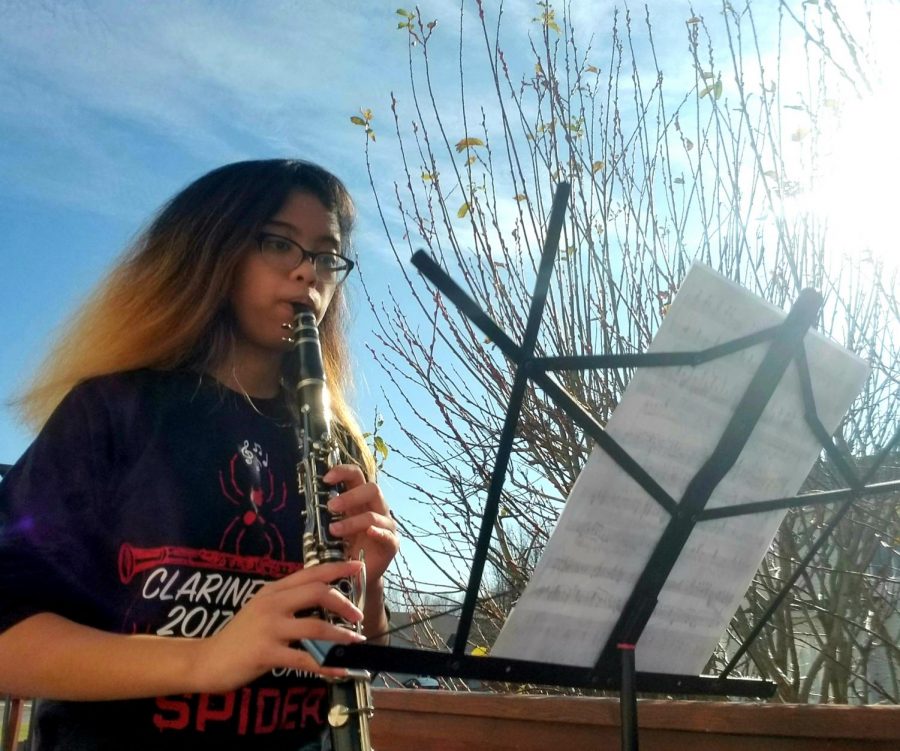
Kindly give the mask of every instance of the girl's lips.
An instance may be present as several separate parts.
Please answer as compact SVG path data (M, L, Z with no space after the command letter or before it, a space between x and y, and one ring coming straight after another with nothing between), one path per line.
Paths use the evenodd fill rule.
M300 312L304 310L310 311L315 315L317 320L319 319L319 307L314 300L308 299L303 299L301 300L293 300L287 301L291 308L291 318L295 317Z
M310 300L282 300L279 304L279 309L283 309L291 319L301 310L307 310L316 311L316 307Z

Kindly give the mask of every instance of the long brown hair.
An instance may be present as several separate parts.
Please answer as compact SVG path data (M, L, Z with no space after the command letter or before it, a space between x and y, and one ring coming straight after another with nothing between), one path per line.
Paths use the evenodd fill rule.
M140 368L166 369L189 368L203 373L227 356L233 333L233 322L228 302L237 265L256 232L279 210L291 192L311 193L336 215L345 249L352 232L356 209L342 181L319 166L301 160L262 160L233 163L209 172L186 187L163 206L147 229L137 238L62 331L33 381L17 401L24 421L38 430L72 387L91 377ZM345 396L352 381L344 326L348 318L342 287L338 287L319 328L335 418L348 432L370 476L375 467Z

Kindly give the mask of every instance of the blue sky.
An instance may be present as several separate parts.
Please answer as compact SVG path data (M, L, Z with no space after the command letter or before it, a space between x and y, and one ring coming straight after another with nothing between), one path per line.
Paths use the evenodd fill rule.
M224 163L247 158L300 157L320 163L340 175L356 196L360 214L355 243L371 294L379 296L399 273L372 202L363 153L364 133L349 120L363 106L375 110L375 128L386 129L391 91L403 101L407 87L407 33L398 30L397 1L316 3L282 0L255 2L61 0L39 3L0 0L0 260L0 462L15 462L32 438L6 403L40 363L58 325L90 291L122 249L161 204L195 177ZM385 404L376 384L382 379L363 344L371 338L365 300L356 280L348 282L357 313L352 333L358 375L357 406L364 423ZM435 43L436 65L455 65L457 3L429 2L427 12L447 23L447 40ZM507 28L525 30L534 15L534 2L512 2L506 13ZM388 181L395 158L384 137L372 154L376 170ZM413 514L414 502L385 488L394 507Z
M0 253L5 271L0 277L0 397L5 402L42 359L56 327L88 292L127 242L164 201L193 178L223 163L246 158L298 156L319 162L341 176L358 198L360 217L356 240L370 288L377 295L398 272L373 207L364 166L361 131L348 120L361 106L374 109L376 130L388 129L390 91L403 102L408 90L405 32L397 30L396 2L210 2L75 0L35 3L0 0L0 224ZM449 95L456 89L458 4L441 0L428 3L422 14L441 20L440 34L433 48L435 69L451 71L437 81ZM524 52L536 7L531 0L517 0L504 6L504 28L513 51ZM26 447L30 437L5 403L0 408L0 462L15 460ZM360 365L359 412L371 415L379 395L370 393L365 351L360 346L369 333L359 292L355 335ZM613 3L577 2L572 13L603 36ZM397 157L383 137L373 152L376 170L388 183ZM679 3L678 17L687 12L688 3ZM478 100L477 88L469 84L468 94Z
M393 91L401 102L401 116L410 118L405 32L397 31L399 1L312 3L284 0L262 2L58 0L40 3L0 0L0 251L4 272L0 277L0 399L7 399L38 363L57 325L90 289L113 258L162 202L200 173L235 159L296 155L317 161L341 175L357 197L361 214L356 241L369 287L377 296L398 273L376 214L365 171L360 130L348 121L362 106L374 109L380 139L371 156L384 187L400 174L387 108ZM685 61L685 20L693 11L712 20L721 15L719 0L653 0L649 5L668 87L687 90L694 77ZM423 15L441 22L431 52L440 97L447 115L457 94L459 4L453 0L430 0L422 5ZM525 51L537 9L534 0L512 0L504 4L504 45L513 65L526 73L533 64ZM571 5L576 29L593 36L598 58L604 57L613 7L625 5L611 0L577 0ZM30 439L5 405L0 406L0 462L14 460ZM355 337L361 367L360 412L370 414L379 395L369 393L365 352L360 345L370 336L360 293ZM484 76L467 76L467 97L480 104L478 87L489 85ZM464 56L471 71L479 64L481 41L471 34L473 47ZM759 19L777 3L767 0L753 4ZM472 18L477 7L474 0L465 0L466 13ZM886 157L875 158L842 162L870 164ZM856 141L856 150L879 139ZM875 115L867 123L892 120ZM494 13L497 2L484 3ZM643 16L643 2L633 12Z
M0 346L0 395L7 397L41 358L55 326L89 290L122 247L162 202L193 178L220 164L244 158L296 155L326 164L363 195L359 133L349 122L350 114L400 84L390 59L402 61L405 45L391 10L382 4L355 3L353 12L328 4L271 2L263 3L99 2L5 3L0 28L0 196L0 252L6 272L0 278L0 318L4 332ZM30 440L6 408L0 414L0 460L14 460ZM364 205L359 244L374 231Z

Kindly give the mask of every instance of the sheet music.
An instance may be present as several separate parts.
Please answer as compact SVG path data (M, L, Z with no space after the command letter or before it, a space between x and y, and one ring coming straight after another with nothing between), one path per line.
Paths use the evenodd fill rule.
M531 581L504 626L491 652L497 656L580 666L593 666L668 520L668 514L598 447L578 478ZM705 522L696 526L665 586L635 652L638 670L696 675L702 671L746 591L786 512L777 511ZM677 502L693 476L714 449L769 344L764 343L695 367L638 368L606 429ZM706 508L794 495L799 490L822 448L805 423L797 366L792 362L733 468L715 490ZM703 265L693 265L648 351L695 351L748 335L782 322L786 314ZM818 416L831 435L867 378L868 364L814 331L807 333L805 344Z

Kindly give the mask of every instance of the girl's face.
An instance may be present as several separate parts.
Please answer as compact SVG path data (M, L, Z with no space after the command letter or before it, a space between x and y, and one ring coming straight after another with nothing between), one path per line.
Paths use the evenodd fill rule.
M294 303L303 303L315 311L317 320L321 320L335 292L335 285L319 278L314 264L308 257L293 269L287 269L259 250L255 239L237 266L230 300L237 324L238 344L280 354L286 349L284 324L291 322L294 316ZM310 193L295 192L290 194L281 208L262 228L261 232L273 234L292 241L308 252L341 252L341 238L338 220L334 213L326 209L319 199Z

